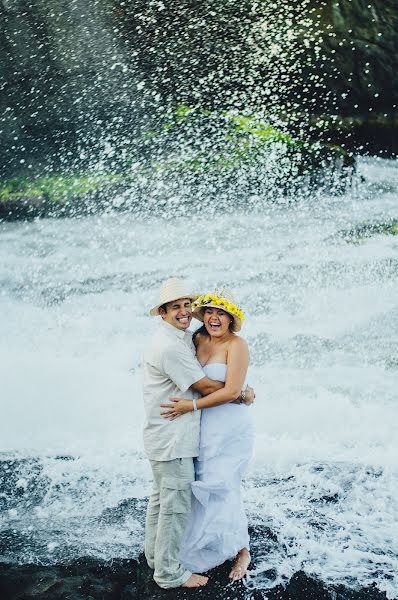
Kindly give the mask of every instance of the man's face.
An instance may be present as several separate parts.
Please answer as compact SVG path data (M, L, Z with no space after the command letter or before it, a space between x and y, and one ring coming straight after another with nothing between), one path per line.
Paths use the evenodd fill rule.
M162 308L158 309L162 317L166 322L178 329L183 330L187 329L192 319L192 304L190 299L186 298L182 298L166 304L166 313Z

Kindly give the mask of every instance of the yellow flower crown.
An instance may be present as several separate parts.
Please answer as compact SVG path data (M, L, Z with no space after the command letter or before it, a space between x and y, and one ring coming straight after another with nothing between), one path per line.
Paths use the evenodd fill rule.
M245 317L243 311L233 303L220 296L210 294L206 294L199 297L192 305L194 310L196 310L210 304L215 305L220 308L233 315L240 319L243 324Z

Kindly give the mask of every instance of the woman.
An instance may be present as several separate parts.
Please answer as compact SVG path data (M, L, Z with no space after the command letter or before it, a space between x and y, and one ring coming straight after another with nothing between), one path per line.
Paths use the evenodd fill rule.
M235 559L229 577L233 580L241 579L246 575L250 560L247 520L240 495L241 480L253 451L254 430L249 407L234 401L245 387L249 358L247 343L235 333L240 330L245 315L237 306L230 292L224 288L199 297L193 304L193 316L205 323L194 336L198 360L209 378L225 382L225 387L196 402L199 408L206 408L201 414L201 434L199 455L195 462L196 481L192 485L193 497L191 514L179 558L185 567L193 572L204 572L231 559ZM171 419L193 410L193 401L173 398L174 406L172 415L167 411L161 414Z

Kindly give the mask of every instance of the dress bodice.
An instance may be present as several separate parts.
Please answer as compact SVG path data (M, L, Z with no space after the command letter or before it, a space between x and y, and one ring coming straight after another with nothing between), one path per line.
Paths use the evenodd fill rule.
M226 381L227 365L224 363L215 362L213 363L208 363L202 367L207 377L213 380L224 382ZM248 383L246 378L241 389L244 389Z
M224 363L213 362L215 363L208 363L202 367L205 373L210 379L225 382L226 378L227 369L227 365Z

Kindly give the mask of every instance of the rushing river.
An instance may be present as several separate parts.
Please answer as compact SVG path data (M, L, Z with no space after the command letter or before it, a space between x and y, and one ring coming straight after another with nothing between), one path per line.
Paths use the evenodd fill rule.
M1 334L0 501L0 550L2 560L49 563L77 556L134 557L142 550L144 498L148 495L150 472L142 450L141 431L143 420L140 373L140 357L145 339L157 324L146 315L161 281L171 275L189 276L199 291L221 283L231 286L248 315L243 334L250 341L252 360L250 379L258 394L254 410L257 429L256 454L243 491L252 527L262 523L273 532L254 566L253 585L265 588L286 580L300 568L329 582L365 585L374 582L392 598L398 595L398 236L377 234L351 241L344 232L363 224L398 219L398 163L362 158L358 166L364 179L346 196L315 198L285 206L275 206L245 214L221 214L204 205L203 214L190 218L185 215L167 220L119 212L77 219L46 220L0 225Z

